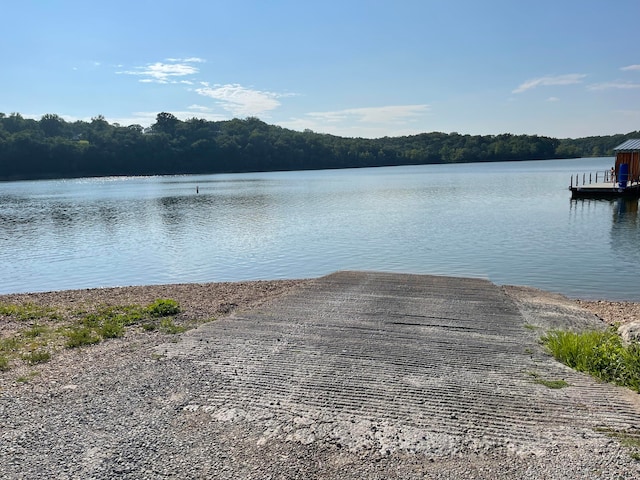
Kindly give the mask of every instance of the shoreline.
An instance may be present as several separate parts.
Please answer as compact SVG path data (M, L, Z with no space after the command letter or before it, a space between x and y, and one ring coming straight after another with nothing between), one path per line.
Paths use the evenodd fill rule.
M236 309L253 307L296 288L303 286L314 279L294 279L292 280L254 280L234 282L184 283L172 284L111 287L102 287L41 292L16 293L0 294L0 303L34 304L45 307L72 308L102 305L117 305L148 304L159 298L169 298L177 301L181 307L180 316L197 320L222 314L227 314ZM565 295L531 287L521 286L552 294L556 294L567 299L579 307L592 313L609 325L622 324L640 320L640 302L602 299L590 299L572 298ZM513 287L507 284L502 287Z

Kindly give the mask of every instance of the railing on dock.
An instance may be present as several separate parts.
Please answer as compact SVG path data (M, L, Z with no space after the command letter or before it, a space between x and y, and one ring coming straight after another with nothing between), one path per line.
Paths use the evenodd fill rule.
M611 183L611 186L616 188L620 186L616 181L616 175L610 170L604 170L606 171L601 171L571 175L570 188L571 189L594 184L601 184ZM628 176L625 188L634 186L638 187L640 184L640 178L632 178Z
M615 175L609 169L604 171L600 171L578 174L571 176L570 188L600 183L615 183Z

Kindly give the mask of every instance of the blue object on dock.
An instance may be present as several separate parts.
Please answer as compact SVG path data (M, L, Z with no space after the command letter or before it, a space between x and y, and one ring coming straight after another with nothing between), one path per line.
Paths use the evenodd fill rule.
M626 188L629 174L629 165L625 163L623 163L619 165L618 179L620 188Z

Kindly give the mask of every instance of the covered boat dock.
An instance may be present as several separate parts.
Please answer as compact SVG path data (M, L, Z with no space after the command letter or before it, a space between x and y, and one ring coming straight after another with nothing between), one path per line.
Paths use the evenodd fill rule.
M640 139L630 139L614 148L615 158L615 165L611 171L585 173L572 176L570 187L572 198L617 198L621 197L634 198L640 197Z

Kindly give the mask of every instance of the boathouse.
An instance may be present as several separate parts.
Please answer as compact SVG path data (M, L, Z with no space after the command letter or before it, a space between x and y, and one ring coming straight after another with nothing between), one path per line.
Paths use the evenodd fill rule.
M616 177L619 182L629 181L632 184L640 181L640 139L629 139L613 149L616 157L615 164L615 169Z
M584 173L571 178L570 189L572 193L572 198L608 198L627 197L636 198L640 197L640 139L629 139L613 149L615 156L615 164L612 172L608 171L600 172Z

